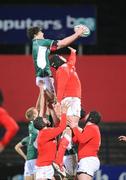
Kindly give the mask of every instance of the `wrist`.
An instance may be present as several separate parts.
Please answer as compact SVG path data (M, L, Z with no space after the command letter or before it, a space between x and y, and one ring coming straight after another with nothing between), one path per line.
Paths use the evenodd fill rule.
M75 32L75 33L78 39L79 38L81 37L81 34L77 32Z
M78 126L73 126L72 129L76 129L77 127Z

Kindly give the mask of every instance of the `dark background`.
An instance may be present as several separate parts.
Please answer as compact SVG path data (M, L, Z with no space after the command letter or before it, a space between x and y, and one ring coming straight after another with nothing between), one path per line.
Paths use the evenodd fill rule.
M72 8L71 4L92 4L96 5L97 9L97 41L96 45L87 45L83 47L83 54L125 54L126 52L125 44L126 38L126 34L125 29L126 23L125 18L126 16L125 11L125 1L122 0L118 1L112 1L114 0L109 1L103 0L99 1L91 0L72 0L74 1L68 0L58 0L60 1L39 0L33 1L33 0L29 2L28 1L24 3L24 2L20 0L16 2L7 0L6 3L11 4L38 4L57 5L61 6L62 5L68 5ZM0 53L3 54L24 54L24 44L20 45L14 45L0 44ZM0 2L2 5L6 2L2 0ZM62 49L63 53L65 52Z

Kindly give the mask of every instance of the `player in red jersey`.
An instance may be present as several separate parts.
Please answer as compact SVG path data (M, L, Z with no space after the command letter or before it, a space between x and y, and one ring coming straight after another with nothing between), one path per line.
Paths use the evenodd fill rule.
M78 161L77 176L78 180L92 180L96 171L99 169L100 165L100 161L98 157L98 154L101 142L101 136L100 131L98 125L101 120L101 116L98 112L94 111L93 111L89 113L88 113L85 118L85 127L80 132L80 128L78 127L78 123L72 120L68 120L68 123L72 130L74 135L73 140L78 143Z
M56 78L57 90L56 88L57 94L57 100L60 104L61 103L67 100L68 101L73 102L77 101L78 100L80 102L81 95L81 84L75 68L76 60L76 51L74 48L68 47L69 48L71 52L70 56L66 59L63 57L59 55L53 55L50 59L50 65L54 68L56 69ZM80 116L80 109L79 109L79 113L76 109L76 107L75 106L74 112L70 112L67 114L71 115L75 114L75 113ZM71 111L73 110L72 107L68 110L70 111L71 109ZM79 108L80 107L80 103L79 104ZM72 103L74 104L76 103Z
M63 105L61 109L62 109L61 111L62 113L60 122L58 126L56 127L48 127L48 126L44 120L45 120L43 117L43 119L39 117L34 120L34 124L35 128L39 130L39 135L38 133L37 141L38 155L36 163L36 180L39 180L52 179L54 175L54 170L52 164L55 159L57 148L57 144L56 137L61 134L66 127L66 114L68 107L67 105Z
M9 144L12 139L16 134L19 129L19 127L15 120L10 116L6 110L2 107L4 100L3 95L1 90L0 92L0 125L4 127L6 130L6 131L4 135L0 141L0 152L2 152L8 144Z
M66 102L69 102L70 106L67 112L67 118L72 118L76 122L78 122L79 117L80 119L81 103L81 84L75 67L76 61L76 51L74 48L70 47L67 48L69 48L71 52L70 56L66 59L64 57L57 55L53 55L50 59L50 65L54 68L56 69L56 73L57 95L57 102L63 104ZM63 157L66 150L66 148L72 149L71 140L71 132L70 128L67 128L65 133L64 133L63 137L60 141L56 159L54 165L57 170L63 175L65 173L62 173Z

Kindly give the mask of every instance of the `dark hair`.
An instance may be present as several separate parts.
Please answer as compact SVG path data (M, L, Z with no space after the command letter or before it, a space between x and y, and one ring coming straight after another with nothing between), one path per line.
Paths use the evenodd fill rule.
M39 130L43 129L46 125L43 121L42 117L37 117L34 121L33 119L33 124L35 128Z
M80 120L84 118L85 118L86 112L83 107L82 109L81 107L80 116Z
M87 122L91 122L95 124L99 124L99 123L101 120L101 114L96 111L91 111L89 114L89 116L86 121Z
M49 58L50 62L49 60L50 64L50 66L56 69L58 69L58 66L59 68L62 64L67 63L63 60L67 60L65 58L57 54L53 55Z
M0 91L0 105L1 107L4 101L4 99L3 94L1 89Z
M27 35L29 39L33 39L35 34L36 35L39 34L37 33L41 31L41 28L36 26L37 27L31 27L28 29L27 30Z

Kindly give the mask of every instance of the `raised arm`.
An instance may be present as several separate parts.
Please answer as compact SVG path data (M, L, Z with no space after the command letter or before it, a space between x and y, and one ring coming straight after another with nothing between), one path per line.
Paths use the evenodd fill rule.
M61 70L60 68L60 72L59 70L56 75L57 87L57 102L61 102L62 98L63 100L64 93L66 86L67 83L69 78L69 75L66 68L64 66Z
M45 103L44 96L44 92L43 85L41 85L40 88L40 92L36 103L36 107L38 111L38 114L41 118L44 114L44 109Z
M86 129L82 132L80 132L78 128L74 128L72 129L74 134L76 137L78 142L82 143L86 143L87 142L92 138L94 134L92 129L90 128L88 128L88 130Z
M60 122L58 126L54 128L48 128L43 130L43 134L45 141L47 141L58 136L60 134L61 134L66 127L66 122L67 120L66 113L69 106L69 104L65 104L61 106L61 110L62 116L61 114Z
M81 143L85 143L89 141L94 135L94 131L93 128L92 128L88 126L82 131L83 130L78 127L78 122L71 120L73 119L68 119L68 124L71 128L75 137L74 137L77 141Z
M67 61L71 66L75 66L76 62L76 49L73 48L69 46L68 49L70 49L71 52L69 56Z
M65 38L61 40L59 40L57 46L58 44L58 49L65 47L69 45L77 39L80 38L84 31L84 27L82 25L79 29L78 27L78 30L73 34L72 35Z

